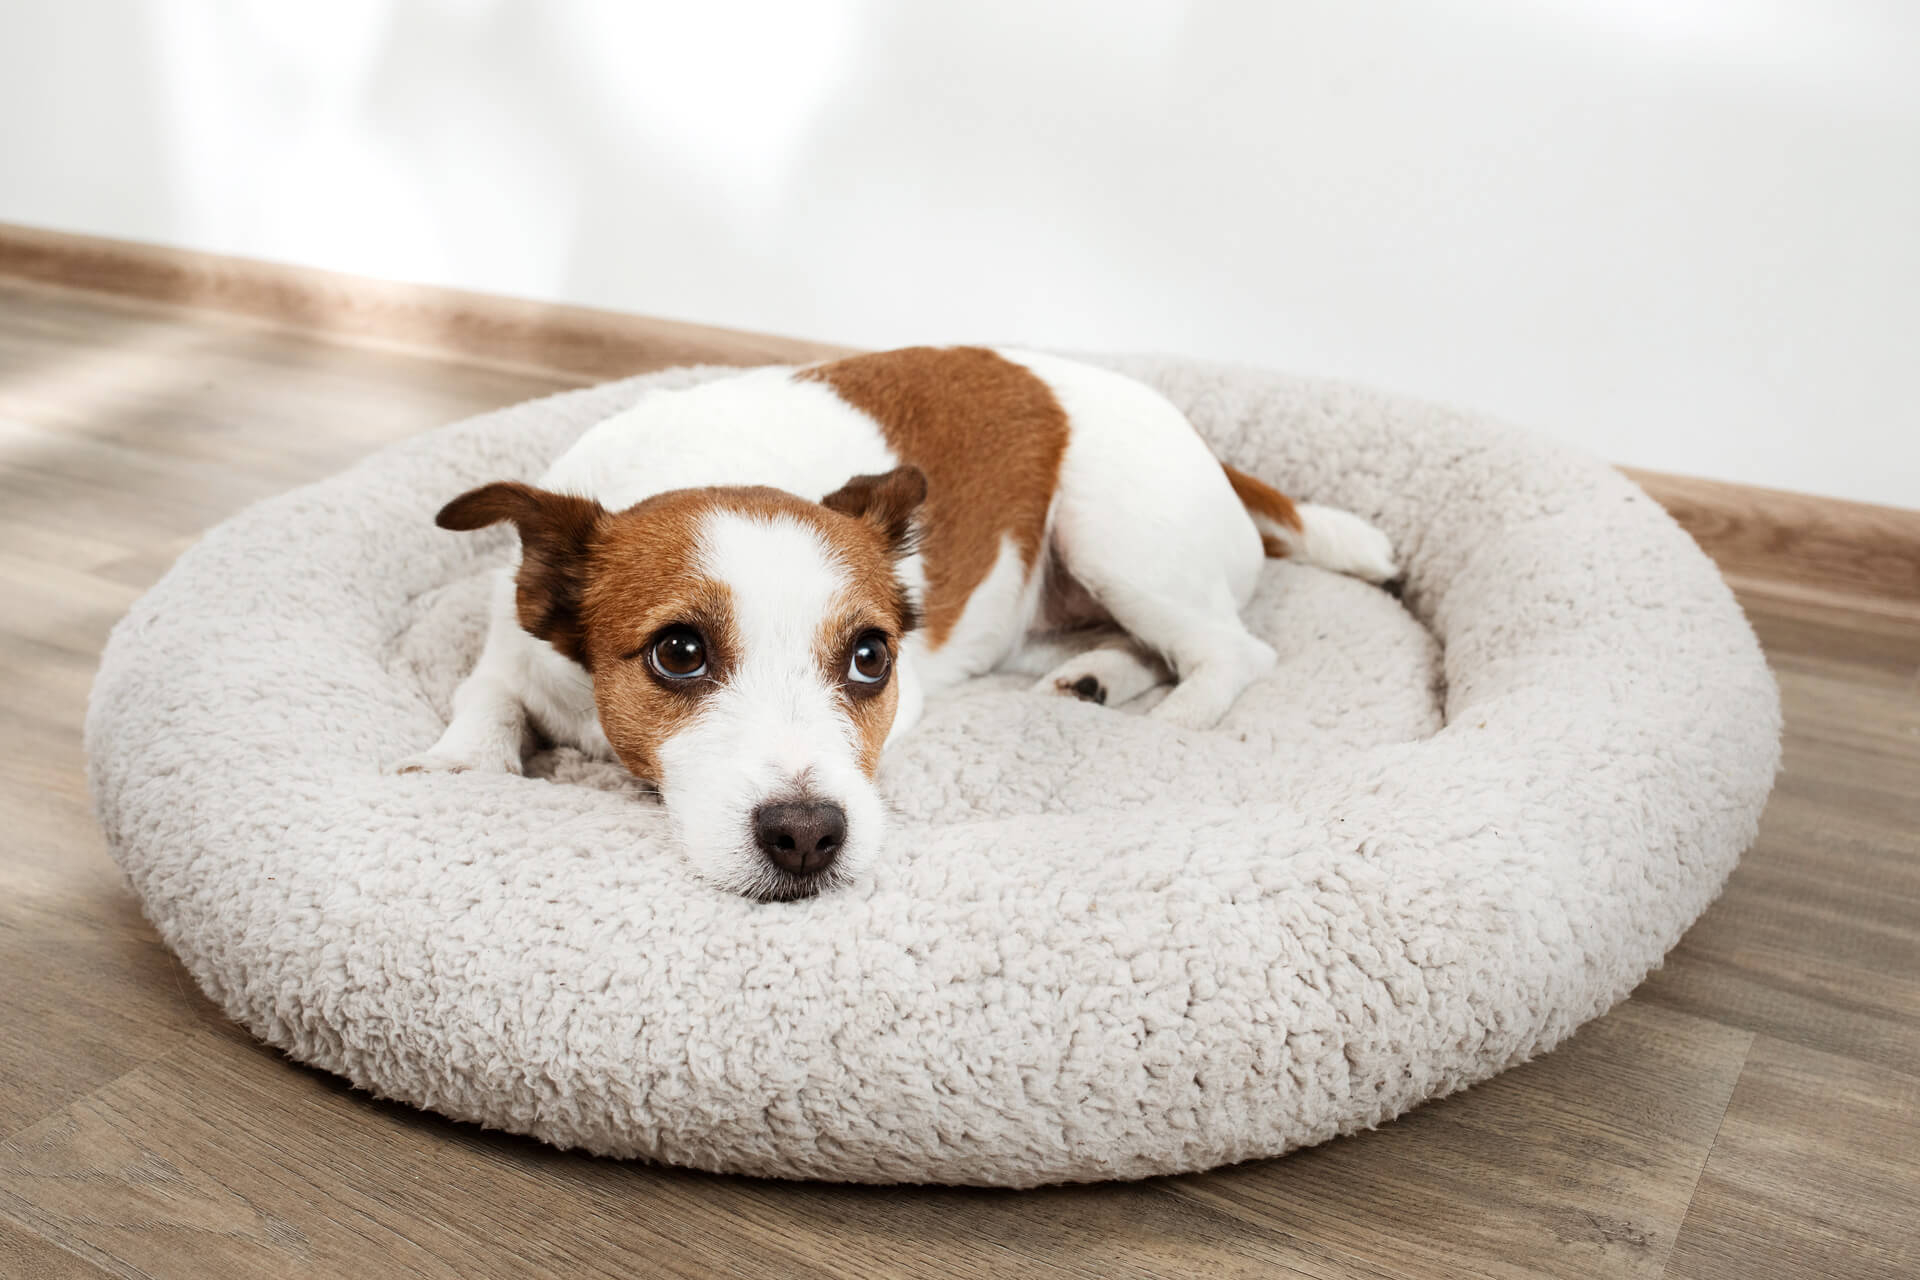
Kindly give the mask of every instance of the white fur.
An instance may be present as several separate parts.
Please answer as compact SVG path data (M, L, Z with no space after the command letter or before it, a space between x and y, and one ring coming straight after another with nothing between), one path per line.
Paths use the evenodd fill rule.
M1391 543L1382 531L1350 512L1303 502L1295 507L1303 527L1299 532L1257 514L1253 517L1261 532L1277 537L1287 546L1292 557L1304 563L1378 583L1387 582L1400 574Z
M758 369L683 390L651 393L626 411L596 425L555 462L540 483L547 488L590 496L616 511L663 491L721 485L769 485L812 499L823 497L857 474L884 472L899 464L876 423L820 382L795 380L787 369Z
M1208 729L1277 656L1240 621L1263 560L1260 529L1235 496L1215 456L1176 407L1151 387L1111 371L1035 352L1001 351L1045 381L1069 419L1070 433L1047 523L1046 547L1030 568L1010 539L938 647L923 632L909 637L897 658L898 706L889 744L918 722L925 697L999 668L1045 673L1041 688L1063 691L1090 674L1113 700L1123 701L1172 675L1178 685L1150 714L1180 727ZM662 793L691 864L713 883L749 891L763 872L745 826L750 809L805 772L848 811L849 838L835 868L850 877L870 861L879 839L880 807L860 770L848 721L810 659L814 634L836 590L828 552L805 530L720 520L705 531L708 566L756 621L742 631L747 661L701 718L662 750ZM659 391L587 431L543 476L542 487L589 496L615 511L666 490L760 483L818 500L856 474L884 472L899 464L878 424L819 382L795 380L786 369L761 369L678 391ZM586 673L517 625L510 569L496 591L486 652L456 698L454 720L436 747L401 763L400 771L519 770L529 718L553 740L608 754ZM1308 563L1383 581L1395 572L1387 538L1356 516L1304 505L1305 532L1279 531ZM1127 644L1087 644L1061 658L1037 634L1047 568L1057 560L1131 640ZM924 595L924 568L916 555L900 568L912 595Z

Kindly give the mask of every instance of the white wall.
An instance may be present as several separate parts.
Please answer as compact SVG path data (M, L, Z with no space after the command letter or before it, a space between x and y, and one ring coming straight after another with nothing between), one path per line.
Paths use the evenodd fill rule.
M867 344L986 338L1075 347L1172 350L1351 377L1495 412L1629 463L1907 505L1920 497L1920 7L1907 0L1441 0L1402 4L827 0L749 6L522 0L258 0L46 0L0 7L0 219Z

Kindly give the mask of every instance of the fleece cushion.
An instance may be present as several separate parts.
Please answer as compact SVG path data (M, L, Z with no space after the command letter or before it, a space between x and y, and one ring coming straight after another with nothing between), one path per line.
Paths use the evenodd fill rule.
M1754 832L1778 762L1779 698L1749 625L1710 563L1655 503L1609 467L1509 428L1347 386L1181 361L1109 360L1167 392L1225 458L1306 498L1372 516L1394 537L1410 573L1404 603L1359 582L1271 561L1248 619L1282 659L1213 732L1174 731L1137 713L1026 693L1026 680L986 679L936 703L881 770L895 838L869 882L805 902L759 905L695 882L667 842L656 803L616 766L555 749L534 758L529 776L389 775L391 763L434 742L482 639L487 575L509 555L512 533L445 534L430 519L447 497L493 478L533 478L587 426L652 391L725 374L685 369L524 404L398 444L339 476L257 505L209 533L128 615L104 653L86 726L96 806L111 848L156 927L213 1001L265 1042L387 1098L598 1153L776 1177L1009 1185L1140 1177L1271 1155L1380 1122L1543 1052L1629 993L1713 898Z

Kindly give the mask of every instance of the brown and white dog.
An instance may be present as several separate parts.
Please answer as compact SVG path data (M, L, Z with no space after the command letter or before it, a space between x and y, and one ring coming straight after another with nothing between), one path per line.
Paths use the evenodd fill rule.
M762 369L680 391L657 392L588 431L535 486L501 481L455 497L436 518L450 531L513 521L520 534L521 560L499 578L485 652L454 698L454 719L435 747L398 765L399 771L519 770L532 733L617 760L658 787L672 830L698 876L758 899L801 897L862 872L883 844L884 810L872 781L884 747L916 723L925 696L992 670L1035 674L1039 692L1120 704L1171 678L1177 685L1149 714L1176 726L1207 728L1277 659L1240 621L1264 553L1386 583L1398 573L1387 537L1353 514L1300 503L1217 461L1181 413L1151 388L1109 371L1034 352L909 348L793 370Z

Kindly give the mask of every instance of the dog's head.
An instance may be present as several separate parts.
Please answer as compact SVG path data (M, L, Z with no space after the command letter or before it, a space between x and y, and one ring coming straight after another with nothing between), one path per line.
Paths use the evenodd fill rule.
M626 768L657 785L674 830L697 875L723 887L762 899L801 897L860 873L883 839L884 811L872 781L900 699L895 666L901 641L917 622L915 600L902 575L927 482L917 468L903 467L882 475L857 477L817 504L769 487L669 491L615 513L588 499L509 482L488 485L455 498L436 517L441 527L463 531L511 520L521 535L516 607L522 627L589 671L603 731Z

